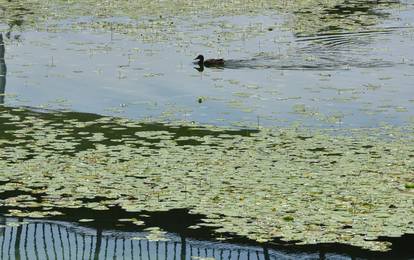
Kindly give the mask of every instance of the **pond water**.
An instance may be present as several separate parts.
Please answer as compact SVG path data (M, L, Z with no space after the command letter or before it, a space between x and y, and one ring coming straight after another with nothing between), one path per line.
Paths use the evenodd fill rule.
M147 1L143 4L127 1L120 4L110 0L101 5L93 0L49 3L40 1L12 2L0 0L0 190L2 221L0 232L1 259L65 259L347 259L413 257L414 253L409 245L413 240L412 220L414 151L408 147L413 141L412 127L414 123L414 11L414 3L407 1L323 1L316 6L308 1L242 1L238 4L215 1L183 1L179 6L166 1ZM193 60L199 53L208 58L225 58L224 65L216 68L200 67ZM122 214L104 215L111 225L101 224L98 214L119 206L124 210ZM165 223L178 218L186 220L185 228L172 228ZM275 211L286 227L274 226L269 219ZM250 199L250 215L240 212L237 207ZM268 171L283 172L292 183L281 184L281 177ZM275 209L268 198L280 188ZM192 214L175 215L170 212L186 207ZM203 220L215 228L196 231ZM170 213L155 222L153 211ZM132 212L151 216L141 223ZM303 204L327 223L308 215ZM329 228L339 228L329 215L340 223L341 232L334 234ZM92 209L94 213L83 217L80 208ZM312 209L315 197L323 207ZM224 205L222 209L210 208L216 204ZM234 197L244 190L246 197ZM318 172L318 177L310 176L312 171ZM188 177L198 183L186 183ZM203 216L194 221L194 213ZM303 183L303 177L313 185ZM340 216L342 207L348 210ZM350 172L345 178L341 171ZM368 189L373 195L363 194ZM305 241L302 246L294 242ZM238 158L245 160L238 165ZM108 176L113 172L120 176Z
M313 32L296 32L286 25L286 15L275 13L196 18L191 16L155 20L153 26L140 24L145 21L122 18L101 19L86 18L60 22L56 25L46 25L42 31L13 28L9 37L3 37L6 45L5 62L8 68L5 104L9 106L21 106L42 107L121 116L139 119L146 118L179 119L218 125L232 124L246 126L258 123L264 125L287 125L298 123L315 126L342 127L372 127L382 124L405 124L412 121L414 107L412 82L414 61L412 50L414 46L412 25L414 20L411 3L399 3L381 8L373 3L358 15L373 15L377 20L369 25L353 28L340 30ZM221 69L206 68L202 73L193 68L192 60L200 53L209 58L222 57L228 61ZM343 15L345 21L357 11L347 10L344 5ZM173 24L174 28L158 24L167 21ZM2 29L6 33L10 26L3 24ZM325 18L335 20L333 9L332 17Z

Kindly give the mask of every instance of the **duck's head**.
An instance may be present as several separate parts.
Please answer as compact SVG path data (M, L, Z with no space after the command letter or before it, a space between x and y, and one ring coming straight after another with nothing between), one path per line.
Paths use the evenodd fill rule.
M201 55L199 55L193 60L199 60L201 62L205 61L204 60L204 56L200 54Z

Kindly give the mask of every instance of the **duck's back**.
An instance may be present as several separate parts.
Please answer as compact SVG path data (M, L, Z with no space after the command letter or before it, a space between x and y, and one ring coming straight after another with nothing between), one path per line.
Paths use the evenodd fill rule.
M222 59L208 59L204 61L204 65L207 66L223 66L224 64L224 60Z

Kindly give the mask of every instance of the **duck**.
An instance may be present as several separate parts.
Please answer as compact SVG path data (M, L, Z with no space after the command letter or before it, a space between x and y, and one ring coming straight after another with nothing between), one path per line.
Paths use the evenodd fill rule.
M222 59L209 59L205 60L203 55L199 54L194 60L198 60L197 64L201 67L203 66L208 67L220 67L224 66L225 61Z

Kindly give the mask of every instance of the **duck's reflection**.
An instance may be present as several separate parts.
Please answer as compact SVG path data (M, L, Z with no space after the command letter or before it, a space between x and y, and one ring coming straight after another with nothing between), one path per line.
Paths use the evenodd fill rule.
M3 37L2 33L0 33L0 104L2 104L4 103L4 99L6 82L6 74L7 68L6 66L4 57L5 53L5 48L4 44Z
M200 66L196 66L193 68L200 72L203 72L204 70L204 65L198 65Z

